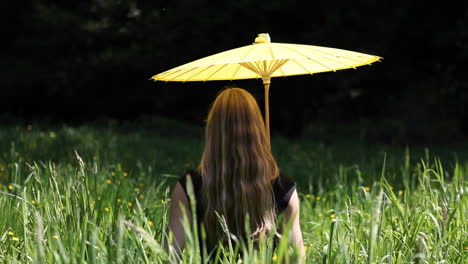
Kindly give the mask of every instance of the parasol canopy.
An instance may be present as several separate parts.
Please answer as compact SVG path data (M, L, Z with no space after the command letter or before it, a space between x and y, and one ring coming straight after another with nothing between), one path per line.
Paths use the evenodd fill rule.
M297 44L277 43L272 43L268 33L258 34L253 44L242 47L229 50L196 60L155 75L150 79L164 81L204 81L250 79L262 78L265 89L265 120L267 132L269 136L269 106L268 98L270 82L272 77L288 76L319 73L359 67L363 65L367 65L380 60L382 57L347 50L318 46Z

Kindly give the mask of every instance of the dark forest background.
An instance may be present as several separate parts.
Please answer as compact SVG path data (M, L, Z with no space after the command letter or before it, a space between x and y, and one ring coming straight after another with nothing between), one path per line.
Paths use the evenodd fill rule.
M252 91L263 108L263 86L261 80L254 80L178 83L153 82L149 80L151 76L184 63L222 51L251 44L258 33L269 33L273 42L280 42L326 46L377 55L385 58L380 62L350 70L306 76L273 78L270 93L271 133L288 137L338 136L385 143L419 144L459 142L468 138L468 78L466 72L468 53L468 10L464 4L455 5L455 1L435 1L405 0L383 1L366 0L352 1L254 1L244 0L230 1L186 0L164 1L142 0L110 0L64 1L27 0L2 2L2 53L0 65L1 120L4 124L39 122L79 124L111 119L138 122L161 116L202 126L209 105L224 85L237 85Z

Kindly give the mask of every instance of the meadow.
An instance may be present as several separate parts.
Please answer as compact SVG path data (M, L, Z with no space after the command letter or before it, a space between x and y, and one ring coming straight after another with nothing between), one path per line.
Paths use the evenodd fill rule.
M3 126L0 130L0 263L172 263L175 257L163 250L162 245L168 220L171 187L186 170L197 167L204 141L202 129L162 118L144 125L110 123L78 126L32 124ZM468 263L468 152L463 145L415 147L371 144L350 140L338 140L327 144L311 137L295 140L272 136L272 149L281 169L296 181L301 204L301 222L308 263ZM225 263L279 263L289 251L286 235L275 250L268 244L255 251L249 244L240 259L236 259L235 249L228 248L219 261ZM182 258L181 263L201 263L199 249L196 243L196 232L192 232Z

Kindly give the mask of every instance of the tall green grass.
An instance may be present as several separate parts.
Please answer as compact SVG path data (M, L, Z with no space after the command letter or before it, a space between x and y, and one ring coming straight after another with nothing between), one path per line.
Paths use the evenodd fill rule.
M171 188L177 179L187 169L196 167L203 145L202 130L160 119L155 125L135 128L129 125L83 126L77 127L40 125L4 127L0 131L0 262L9 263L161 263L174 262L175 256L164 251L162 244L165 239L170 239L165 232L168 221ZM433 148L416 148L388 146L369 146L362 143L327 145L309 140L292 140L276 137L272 139L274 152L281 169L296 181L301 202L301 222L308 263L468 263L468 159L464 151ZM257 251L250 243L243 245L244 249L228 246L218 254L218 259L225 263L235 263L240 258L246 263L264 263L279 262L282 257L291 253L286 239L274 250L267 240ZM188 244L182 255L182 263L201 263L200 250L196 243L198 234L193 231L188 235Z

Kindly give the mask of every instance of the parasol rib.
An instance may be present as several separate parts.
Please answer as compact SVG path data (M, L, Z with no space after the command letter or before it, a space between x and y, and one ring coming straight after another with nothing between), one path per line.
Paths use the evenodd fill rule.
M189 77L187 77L185 81L191 81L192 79L193 78L198 75L216 66L217 65L211 65L201 68L195 68L193 69L198 69L199 71L194 74L193 74ZM188 71L191 72L191 71L192 70Z
M270 47L272 46L268 46L268 48L270 52L272 60L275 60L275 56L272 48Z
M356 67L367 63L365 62L354 59L348 55L340 55L338 56L324 50L317 50L313 48L308 48L310 49L320 54L320 53L325 54L330 56L330 60L339 64L343 65L347 67ZM316 61L307 55L303 53L291 48L287 45L281 45L281 47L285 48L295 53L305 57L314 61L315 63ZM358 65L349 65L339 61L334 60L332 59L337 57L340 57L345 58L354 62L358 63ZM361 55L357 55L355 56L359 56ZM337 70L332 70L335 71Z
M325 68L329 71L334 71L335 73L335 70L331 68L326 65L315 60L314 59L308 58L310 60L314 62L319 65L323 66ZM302 68L308 73L312 73L314 71L311 71L308 69L303 65L297 61L295 60L291 60L293 61Z
M277 69L272 70L270 74L271 75L277 70L279 69L280 70L282 75L285 75L283 70L280 68L288 61L290 60L288 59L282 59L287 61L284 61L286 62L281 63L281 65L277 67L275 68ZM270 52L272 59L275 60L276 56L274 54L273 50L269 44L268 48Z
M278 60L272 69L270 73L270 75L274 73L274 72L282 67L285 63L289 61L288 59L281 59L283 60Z
M259 47L257 46L252 46L252 49L251 49L243 56L241 61L242 61L251 53L256 49ZM237 68L237 69L232 76L232 80L233 79L235 75L236 75L240 68L241 67ZM253 71L254 70L247 68L250 70L257 74L259 77L260 75L257 71ZM239 63L239 65L243 66L242 63Z
M165 77L168 78L169 80L173 80L176 79L180 76L190 72L191 71L196 70L196 68L194 68L184 71L185 70L181 69L180 70L170 73L169 72L167 76L169 76L179 73L179 74L174 77ZM161 74L162 75L165 73Z
M259 70L253 65L252 66L252 62L240 62L242 63L238 63L242 66L261 76L261 73L257 71Z
M280 75L285 76L285 74L282 68L280 67L277 69L280 71ZM287 61L289 61L288 59L286 62L285 61L283 65L286 64Z
M224 66L222 66L217 70L212 73L212 74L205 78L208 80L214 75L227 66L222 65Z
M335 71L333 72L337 71L333 69L322 63L321 63L314 59L301 52L294 50L286 46L282 46L284 45L281 46L289 50L294 53L298 54L305 57L310 60L326 68L330 71ZM308 72L310 73L312 71L310 71L303 66L303 65L299 63L294 59L295 62Z
M175 79L182 75L186 74L198 68L189 69L191 68L183 68L184 65L182 65L180 69L177 71L172 73L168 71L161 73L160 76L164 76L165 73L167 73L167 76L177 73L180 71L184 71L184 72L174 77L169 77L167 78L174 79ZM221 55L219 59L220 60L221 60L232 55L233 54L235 54L235 50L231 50L233 51L228 51ZM203 69L199 72L197 74L201 73L209 68L218 65L222 65L214 63L210 65L206 65L204 69ZM191 77L192 79L194 75L185 80L186 81L190 81ZM197 61L195 61L191 63L195 63Z

